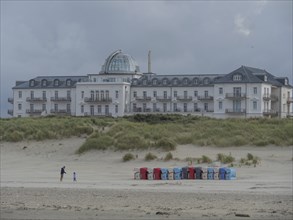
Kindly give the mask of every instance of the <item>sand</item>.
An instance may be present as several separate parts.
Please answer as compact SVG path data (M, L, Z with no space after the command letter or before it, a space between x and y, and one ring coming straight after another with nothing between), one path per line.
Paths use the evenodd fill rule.
M81 155L76 155L75 151L86 140L82 138L71 138L63 140L52 140L39 142L1 143L1 219L292 219L293 215L292 171L292 154L293 146L287 147L274 146L264 147L237 147L221 148L186 145L179 146L176 151L172 152L173 156L181 159L168 161L158 160L147 162L143 159L147 151L130 151L139 157L135 161L122 162L122 157L127 152L99 151L91 151ZM249 153L261 158L261 163L256 166L237 166L237 179L224 181L210 180L133 180L133 169L137 167L165 167L186 166L187 162L182 160L187 157L200 157L205 154L215 160L217 153L232 154L238 161ZM67 166L64 180L60 182L60 169L63 165ZM160 159L165 156L166 152L152 150ZM77 172L77 181L73 182L73 172ZM208 164L200 164L204 167Z

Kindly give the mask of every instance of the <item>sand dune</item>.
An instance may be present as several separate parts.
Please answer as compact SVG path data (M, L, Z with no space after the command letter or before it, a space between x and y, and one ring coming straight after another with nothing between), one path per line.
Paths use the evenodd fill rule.
M81 138L72 138L63 140L54 140L39 142L1 143L1 219L159 219L195 219L233 219L248 215L250 219L289 219L293 218L292 181L292 147L231 147L227 148L199 147L189 145L179 146L176 151L172 152L173 156L179 158L208 156L215 160L217 153L232 154L237 160L246 156L248 152L261 158L261 164L256 167L250 166L237 167L237 180L229 181L203 180L160 180L154 181L133 179L133 168L138 167L165 167L186 166L188 162L171 160L167 162L159 160L149 162L143 161L146 151L134 151L139 156L136 160L128 162L122 162L122 157L127 152L99 151L92 151L79 156L74 153L85 139ZM60 169L64 164L67 168L63 183L59 181ZM160 158L165 156L167 152L157 151L152 151ZM77 182L73 182L72 172L77 172Z

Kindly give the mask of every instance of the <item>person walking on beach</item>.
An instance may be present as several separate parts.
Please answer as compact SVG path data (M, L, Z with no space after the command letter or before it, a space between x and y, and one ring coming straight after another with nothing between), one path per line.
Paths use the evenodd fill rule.
M61 173L60 180L61 182L63 179L64 174L66 174L65 170L65 166L64 165L61 169L60 175Z
M73 172L73 181L76 182L77 181L76 176L76 172Z

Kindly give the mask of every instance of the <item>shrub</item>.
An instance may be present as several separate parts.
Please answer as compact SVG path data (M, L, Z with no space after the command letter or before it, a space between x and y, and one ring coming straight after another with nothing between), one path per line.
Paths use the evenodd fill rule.
M173 156L171 152L168 152L165 157L164 160L164 161L168 161L173 159Z
M176 148L176 144L171 140L167 138L163 138L161 139L155 143L155 146L159 147L166 151L175 150Z
M247 159L249 160L253 160L254 156L250 153L247 154Z
M145 155L145 161L150 161L158 158L157 157L157 156L151 153L149 153Z
M133 154L132 153L128 153L124 155L123 158L123 162L130 161L130 160L134 160L135 158Z
M96 138L91 138L87 139L85 143L76 151L80 154L86 151L94 149L97 150L105 150L113 144L113 142L112 138L106 135L102 135Z
M3 137L3 140L11 142L17 142L23 140L23 136L21 132L17 131L12 131L14 132L8 133Z
M232 155L227 155L220 153L218 153L217 156L217 160L220 161L220 162L225 164L234 162L235 160L234 156L233 158Z
M117 138L114 145L116 149L120 150L137 149L147 149L149 145L148 144L141 136L137 135L125 135L123 136L119 136L119 138Z
M205 163L211 163L212 161L208 156L204 155L202 155L202 162Z

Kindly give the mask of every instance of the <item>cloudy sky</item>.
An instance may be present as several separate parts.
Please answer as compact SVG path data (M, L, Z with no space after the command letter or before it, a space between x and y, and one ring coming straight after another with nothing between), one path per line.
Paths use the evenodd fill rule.
M7 97L12 97L12 88L17 80L28 80L36 76L53 75L85 75L89 73L98 73L107 56L115 50L120 49L134 57L140 66L141 71L147 71L147 56L148 50L152 50L152 71L161 74L228 73L243 65L265 69L276 76L288 76L292 85L292 1L287 1L1 1L1 117L7 117L7 109L13 107L7 101Z

